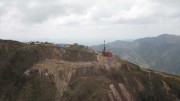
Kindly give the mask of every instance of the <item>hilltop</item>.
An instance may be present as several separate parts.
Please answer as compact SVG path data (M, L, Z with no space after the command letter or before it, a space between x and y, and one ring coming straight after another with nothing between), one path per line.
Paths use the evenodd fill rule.
M163 34L156 37L151 37L143 38L132 41L124 41L118 40L113 42L107 43L107 49L112 51L115 54L119 56L123 59L131 62L140 66L140 67L147 68L164 72L176 74L180 75L180 63L179 65L180 59L179 55L180 53L180 36L175 35ZM92 46L91 48L95 50L101 50L103 46L104 45L98 45L96 46Z
M0 61L0 101L170 101L179 101L180 97L180 76L172 75L154 71L147 69L142 69L138 66L134 64L121 59L114 55L112 61L108 61L107 57L101 56L101 53L98 53L90 49L76 45L71 45L71 47L59 47L58 45L47 43L34 44L24 43L13 41L8 41L0 40L0 54L7 53L3 56ZM97 61L97 56L101 60ZM13 49L11 46L17 47Z

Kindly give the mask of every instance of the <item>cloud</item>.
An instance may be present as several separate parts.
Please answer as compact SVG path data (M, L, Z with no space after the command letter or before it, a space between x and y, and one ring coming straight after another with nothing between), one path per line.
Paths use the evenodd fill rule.
M63 37L69 37L68 32L71 36L73 32L79 36L95 38L98 33L100 37L102 35L99 33L106 33L104 34L114 33L114 36L124 36L117 33L122 33L122 31L132 37L141 36L141 35L137 33L162 33L167 32L176 34L180 34L178 27L180 27L180 0L27 0L0 0L0 33L2 33L0 37L4 38L8 38L14 36L17 38L22 38L25 36L29 36L33 38L34 33L39 34L39 37L51 37L53 32L56 37L62 36ZM169 24L171 24L171 29L169 29ZM136 32L134 32L134 28L137 28ZM12 32L14 34L8 34ZM67 34L61 34L65 32ZM20 32L21 34L16 34ZM23 33L28 33L24 35Z
M33 24L42 23L50 19L50 18L55 19L62 18L63 21L58 20L61 22L67 22L70 24L75 24L75 22L78 24L82 23L83 24L109 24L116 23L114 24L120 23L118 24L125 23L137 24L150 23L155 22L160 17L179 17L180 13L180 1L178 0L172 0L174 1L168 0L125 0L127 1L121 0L111 0L113 1L105 0L88 0L84 1L80 0L52 0L51 2L47 0L31 0L27 1L21 0L5 0L0 2L1 5L5 4L6 5L0 8L5 8L2 10L0 10L1 14L2 17L5 11L6 13L11 12L15 9L17 13L11 16L11 17L15 16L19 16L20 21L23 23L28 23ZM75 19L79 19L76 22ZM68 23L64 23L65 25ZM154 20L149 20L152 19Z

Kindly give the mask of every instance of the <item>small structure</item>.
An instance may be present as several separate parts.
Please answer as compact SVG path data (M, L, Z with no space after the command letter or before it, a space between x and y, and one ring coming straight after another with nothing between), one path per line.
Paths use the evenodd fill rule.
M106 52L107 56L109 61L112 61L112 55L113 57L112 52L108 51L110 52Z
M62 43L58 45L62 48L66 47L65 46L65 44L62 44Z
M112 57L112 55L113 57L112 52L108 51L110 52L106 52L107 56L108 57Z
M65 47L68 48L74 46L70 44L65 44Z

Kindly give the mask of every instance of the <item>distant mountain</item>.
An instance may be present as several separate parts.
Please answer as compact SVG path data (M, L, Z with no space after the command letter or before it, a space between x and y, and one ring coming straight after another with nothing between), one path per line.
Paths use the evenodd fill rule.
M118 40L113 42L109 43L106 44L107 48L107 50L110 50L115 54L119 56L124 59L136 64L142 67L148 67L157 70L171 73L180 74L180 36L167 34L163 34L156 37L151 37L143 38L132 41L131 42ZM103 46L104 45L99 45L95 46L92 46L91 48L98 51L98 50L102 50Z

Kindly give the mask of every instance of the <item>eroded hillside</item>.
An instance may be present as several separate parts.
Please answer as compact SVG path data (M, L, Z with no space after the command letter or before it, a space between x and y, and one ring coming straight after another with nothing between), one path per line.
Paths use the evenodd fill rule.
M131 63L125 61L115 56L114 56L112 61L108 61L106 57L101 56L101 54L85 48L75 47L61 48L55 45L51 44L25 44L21 47L20 47L12 52L9 52L6 59L1 60L0 85L0 100L3 101L179 101L180 97L180 77L178 76L142 69L135 65ZM97 61L97 57L101 58Z

